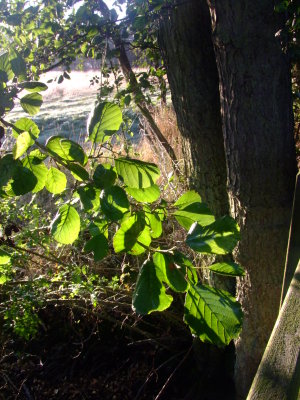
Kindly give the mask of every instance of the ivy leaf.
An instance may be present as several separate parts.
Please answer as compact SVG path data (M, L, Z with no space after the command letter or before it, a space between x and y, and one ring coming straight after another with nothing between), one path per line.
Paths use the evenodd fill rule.
M98 235L91 238L86 244L84 248L85 253L86 252L93 252L94 254L94 261L99 261L105 257L108 254L109 248L107 239L104 234L98 234Z
M43 189L47 180L48 170L44 163L39 159L35 157L29 156L28 156L21 162L23 162L23 166L29 169L33 174L36 178L37 181L36 184L32 190L31 189L32 193L36 193Z
M47 141L46 145L47 149L49 149L52 154L57 155L62 159L66 161L77 162L84 166L85 161L85 154L81 146L77 143L73 141L60 136L53 136Z
M99 209L100 205L100 190L89 184L88 185L80 187L77 191L79 195L80 199L85 211L94 210L95 210Z
M40 131L38 127L31 119L27 118L23 117L25 118L21 118L14 123L13 134L16 139L20 133L24 132L28 132L29 134L35 138L38 138Z
M29 92L35 93L36 92L44 91L48 89L48 86L45 84L41 82L31 81L27 81L29 82L21 82L19 85L20 88L24 89Z
M151 237L149 227L147 227L144 219L142 214L138 213L137 215L131 216L123 221L119 229L114 236L113 241L113 246L116 253L124 251L134 255L138 255L144 253L149 246L151 242Z
M117 186L113 186L104 190L101 196L100 202L101 204L101 208L104 213L107 217L113 221L120 220L123 216L129 209L129 203L125 191L121 187Z
M21 98L20 102L21 106L25 112L26 112L30 115L34 115L38 113L43 102L42 97L39 93L31 93Z
M151 186L143 189L143 188L140 189L127 187L125 188L128 194L130 195L136 200L140 202L151 203L155 202L160 196L160 191L159 187L155 184Z
M45 184L46 189L51 193L56 194L58 194L64 191L66 187L67 182L66 175L55 167L50 167L47 174L47 178Z
M115 182L117 176L116 173L113 168L110 164L99 164L96 168L93 175L93 179L95 183L96 186L102 189L105 189L111 187Z
M122 178L125 184L130 188L137 188L135 189L147 188L155 184L160 175L159 168L155 164L151 163L147 163L139 160L126 158L117 158L115 162L117 172Z
M220 263L216 263L210 266L209 267L210 270L215 273L228 276L244 276L245 272L243 268L239 265L233 262L222 262Z
M183 227L188 230L194 222L198 222L199 225L205 226L210 224L214 222L215 218L211 211L205 203L203 203L200 195L194 191L188 191L181 196L176 202L174 206L179 208L173 214L178 222Z
M14 159L17 159L23 155L32 144L34 144L34 139L33 141L29 132L25 131L26 132L22 132L17 138L16 143L13 149L13 153Z
M172 289L177 292L185 292L189 286L185 278L186 272L186 268L184 264L182 265L176 264L174 257L170 254L156 252L153 256L153 261L155 265L161 272L163 277L162 280Z
M160 280L157 275L155 265L150 261L146 261L142 266L137 280L136 287L133 294L133 307L134 311L138 314L144 315L149 314L154 311L162 311L168 308L171 304L173 299L171 295L167 295L165 288Z
M105 142L112 134L118 131L122 122L122 114L121 110L119 106L113 103L108 102L104 102L97 105L94 110L93 114L88 124L88 131L89 137L92 142L101 143Z
M80 230L80 218L75 208L70 205L66 204L61 206L58 214L52 223L51 233L56 241L63 244L70 244L74 242L78 237Z
M228 215L217 220L213 223L207 226L201 226L196 223L192 226L187 236L186 243L194 250L198 252L210 254L226 254L232 252L238 241L240 239L239 228L236 222Z
M206 285L197 284L190 287L186 295L184 320L189 326L192 333L198 336L200 340L218 345L228 345L232 339L237 338L241 330L243 316L240 304L226 291L218 290Z

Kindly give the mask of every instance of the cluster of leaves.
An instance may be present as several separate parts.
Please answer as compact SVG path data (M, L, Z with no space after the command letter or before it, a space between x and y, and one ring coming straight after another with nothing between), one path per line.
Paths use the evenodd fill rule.
M156 165L121 155L106 157L111 162L102 162L101 155L123 123L123 117L120 105L128 103L125 92L123 102L118 98L118 104L106 101L97 103L88 122L87 137L90 148L88 154L77 142L58 136L51 136L45 145L39 142L39 128L31 118L21 118L13 124L6 120L5 116L14 106L14 100L23 89L30 93L20 99L21 107L30 115L36 115L42 103L41 92L47 89L46 85L38 82L37 78L57 57L67 65L80 53L100 58L107 43L107 34L111 34L116 42L122 27L115 24L116 18L113 13L109 12L109 21L95 12L96 2L85 3L67 19L63 19L64 11L63 2L41 2L39 6L26 8L23 2L12 2L1 9L6 21L2 44L8 48L9 39L14 41L15 50L8 50L0 56L1 124L6 128L11 128L16 143L11 151L0 158L0 195L2 199L14 198L30 193L34 195L45 190L54 196L58 209L48 228L54 240L60 245L71 245L87 254L92 252L95 263L101 261L113 251L139 257L143 260L133 294L132 305L136 313L143 315L167 309L171 305L173 298L171 292L185 293L184 319L193 333L202 340L221 345L227 344L238 335L241 328L242 316L240 305L230 294L199 282L197 270L186 256L173 246L168 248L162 240L164 222L174 219L186 230L186 245L197 252L208 254L225 254L231 252L239 239L239 227L229 216L216 220L199 195L193 191L185 193L174 204L165 200L159 186L160 170ZM22 251L8 238L3 236L0 245L0 262L2 284L6 284L12 279L15 253ZM33 323L27 332L29 336L35 331L38 321L31 317L38 305L30 302L30 295L23 304L22 318L18 317L17 331L24 335L27 320ZM233 276L243 275L243 268L233 263L216 263L209 267L213 272ZM99 277L86 279L91 285L92 303L98 298L93 286ZM12 318L17 312L14 306L5 317ZM142 76L141 88L146 87L147 76ZM41 10L44 19L42 25L38 15ZM140 18L139 13L134 16L134 22ZM68 45L76 40L76 46ZM85 285L85 290L89 292L89 285ZM68 76L64 73L60 81ZM77 274L82 281L84 275ZM161 7L161 2L154 7Z

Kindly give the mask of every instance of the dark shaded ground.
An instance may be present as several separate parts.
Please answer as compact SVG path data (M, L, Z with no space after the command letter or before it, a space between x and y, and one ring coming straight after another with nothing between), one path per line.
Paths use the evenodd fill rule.
M45 323L44 332L37 338L26 343L13 337L3 345L0 361L0 399L11 400L77 399L94 400L105 399L124 400L175 400L184 399L219 400L234 399L232 382L231 378L233 361L231 357L232 349L228 348L223 351L195 342L183 324L173 325L171 329L168 321L161 315L157 314L137 323L135 327L143 331L145 336L133 330L106 320L100 320L95 316L76 314L69 309L50 308L43 312L42 318ZM151 333L152 338L147 338L147 332ZM132 325L132 320L125 322Z

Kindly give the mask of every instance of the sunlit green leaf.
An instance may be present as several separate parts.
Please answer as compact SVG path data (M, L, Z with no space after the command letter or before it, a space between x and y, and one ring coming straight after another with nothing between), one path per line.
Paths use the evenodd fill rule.
M177 264L172 254L166 253L162 253L156 252L153 256L153 261L155 265L161 272L163 277L163 281L171 288L177 292L185 292L189 286L185 277L186 273L186 269L185 265L181 265Z
M141 189L126 187L126 189L127 193L132 196L135 200L140 201L138 202L152 203L159 199L160 195L160 191L159 187L155 184L151 186L146 188L139 188Z
M194 191L188 191L181 196L176 202L174 206L178 208L173 214L181 226L188 230L194 222L198 222L198 224L203 226L211 224L216 220L214 216L206 204L202 202L201 196Z
M19 87L26 90L26 91L34 93L34 92L38 92L47 90L48 88L49 87L45 84L41 82L30 81L28 82L23 82L19 84Z
M47 142L46 146L50 151L52 153L59 156L62 159L67 161L78 162L83 166L85 162L85 154L81 146L77 143L73 141L60 136L52 136Z
M241 276L245 275L245 272L243 268L239 265L233 262L219 262L221 263L216 263L209 266L209 269L215 273L228 276Z
M99 209L100 205L100 190L96 188L92 185L88 184L89 185L79 187L77 191L80 197L80 199L85 211L91 210L95 210Z
M23 117L25 118L21 118L14 123L13 133L15 138L17 138L19 134L23 132L27 132L35 138L38 138L40 131L38 127L31 119L27 118Z
M239 228L236 222L230 216L226 216L217 220L213 223L207 226L201 226L195 223L191 228L187 236L186 243L194 250L198 252L211 254L226 254L232 252L238 241L240 239Z
M137 214L126 219L122 222L121 226L114 236L113 243L114 249L116 253L124 251L136 255L144 253L150 245L151 241L150 229L146 224L144 219L141 214Z
M243 315L240 304L228 293L224 291L215 289L209 286L198 284L190 287L187 293L185 303L185 311L184 320L189 326L192 332L199 337L202 341L212 343L219 345L225 345L229 344L231 340L238 337L241 329Z
M46 189L51 193L56 194L58 194L65 190L67 182L67 180L65 174L56 168L55 167L51 167L48 171L47 178L45 184Z
M30 93L32 94L28 94L21 98L20 103L24 111L28 113L30 115L34 115L38 113L43 102L42 97L39 93Z
M80 218L75 208L70 205L66 204L61 206L58 214L52 223L51 233L56 241L63 244L70 244L74 242L78 237L80 230Z
M154 311L162 311L168 308L171 304L173 299L171 295L167 295L165 288L162 283L160 279L158 278L156 269L154 264L150 261L146 261L142 266L137 280L136 287L133 294L133 308L136 313L143 315L149 314Z
M120 220L123 216L129 209L129 203L126 194L124 190L118 186L113 186L104 190L101 196L101 200L100 201L102 210L106 216L110 219L114 221Z
M124 182L128 187L133 188L139 189L143 188L147 188L154 185L159 177L160 173L159 168L155 164L151 163L147 163L139 160L126 158L119 158L115 160L116 169L119 176L121 176Z
M34 140L31 137L30 133L25 131L26 132L23 132L17 137L15 147L14 145L13 152L14 158L17 159L23 155L32 144L34 144Z
M102 143L106 141L112 134L118 131L122 122L122 114L121 110L118 105L109 102L105 102L97 105L94 110L93 114L88 124L88 132L90 140L97 143Z
M5 265L9 264L11 260L11 256L6 252L4 250L0 249L0 265Z
M35 187L31 190L34 194L35 193L43 189L45 185L48 173L48 170L44 163L39 159L34 157L28 156L24 158L23 162L23 166L27 168L33 173L37 180Z

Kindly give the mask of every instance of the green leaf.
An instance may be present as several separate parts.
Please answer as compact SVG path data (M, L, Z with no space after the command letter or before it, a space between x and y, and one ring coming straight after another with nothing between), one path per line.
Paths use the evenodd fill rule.
M24 111L26 112L30 115L34 115L38 113L43 102L42 97L39 93L31 93L21 98L20 103Z
M130 195L136 200L140 202L151 203L155 202L160 196L160 191L159 187L155 184L147 188L141 189L127 187L125 188L128 194Z
M9 264L11 260L11 256L6 252L1 249L0 250L0 265L5 265Z
M43 189L45 185L48 173L48 170L44 163L39 159L35 157L28 156L21 162L23 162L23 166L27 168L33 173L36 178L37 181L35 186L32 190L31 189L32 193L36 193Z
M15 51L13 52L12 53L11 62L11 66L13 71L16 76L21 78L22 79L26 79L26 63L24 59Z
M70 244L74 242L78 237L80 230L80 218L75 208L70 205L66 204L61 206L58 214L52 223L51 233L56 241L63 244Z
M151 242L151 237L149 228L146 225L143 217L140 213L126 219L122 222L121 226L114 236L113 241L113 246L116 253L124 251L132 254L137 255L141 254L145 252L149 246Z
M34 144L34 140L32 140L30 133L25 131L26 132L22 132L17 138L16 143L13 149L13 153L14 159L17 159L23 155L32 144Z
M104 189L108 188L114 184L117 176L115 171L113 167L109 164L99 164L96 168L93 175L93 179L95 183L96 186L102 189Z
M99 234L99 235L92 237L86 244L84 248L85 253L86 252L93 252L94 254L94 261L99 261L105 257L108 253L109 249L107 238L103 234Z
M101 143L105 142L109 136L118 131L122 122L122 114L121 110L118 105L109 102L105 102L97 105L94 110L93 114L88 124L88 131L89 137L92 142Z
M45 184L46 189L51 193L56 194L58 194L64 191L66 187L67 182L66 175L55 167L51 167L48 171L47 178Z
M48 88L49 87L45 84L41 82L31 81L27 82L23 82L19 84L19 87L26 90L26 91L34 93L34 92L38 92L47 90Z
M3 82L7 82L12 79L13 79L14 75L13 71L12 70L8 52L7 52L0 54L0 81Z
M10 180L13 176L16 169L19 163L18 162L14 160L14 158L12 154L5 154L0 160L0 187L7 185Z
M77 191L80 197L80 199L85 211L94 210L98 210L100 206L100 190L89 184L88 185L80 187L79 187Z
M126 194L124 190L118 186L113 186L104 190L101 196L101 200L100 201L102 210L107 217L113 221L120 220L123 216L129 209L129 203Z
M219 263L216 263L210 266L209 265L209 269L215 273L228 276L244 276L245 272L243 268L239 265L233 262L223 262Z
M108 225L107 221L103 220L94 219L93 222L90 223L89 227L89 231L92 236L97 236L103 234L108 240Z
M31 119L27 118L23 117L25 118L21 118L14 123L13 133L16 138L23 132L27 132L35 138L38 138L40 131L38 127Z
M228 215L217 220L210 225L203 227L195 223L191 228L187 236L186 243L194 250L198 252L212 254L226 254L232 252L238 241L240 239L239 228L236 222Z
M85 153L80 145L73 141L60 136L53 136L47 141L46 146L49 151L53 154L59 156L62 160L74 162L78 162L83 166L85 162Z
M210 224L214 222L215 218L214 216L206 204L202 202L200 195L194 191L188 191L181 196L176 202L174 206L179 208L173 214L181 226L188 230L194 222L198 222L199 225L205 226Z
M183 253L176 251L175 251L173 256L175 264L181 266L182 268L186 268L186 273L188 280L188 282L192 284L196 284L198 281L198 277L196 269L192 263Z
M75 179L81 182L89 179L89 174L87 170L85 168L78 164L74 163L70 164L66 167L71 171L71 173Z
M155 265L161 272L163 277L162 280L172 289L177 292L185 292L189 286L185 278L186 272L186 268L184 264L182 265L177 264L172 254L163 253L156 252L153 256L153 261Z
M137 280L136 287L133 294L133 308L136 313L143 315L149 314L154 311L162 311L168 308L171 304L173 299L171 295L167 295L165 288L159 278L158 278L155 266L152 261L146 261L142 266Z
M11 190L16 196L23 195L34 190L38 182L38 180L31 170L23 166L17 166L14 173L12 180L9 186L8 190Z
M152 238L158 238L161 236L162 232L162 224L159 212L156 211L152 211L149 207L144 207L145 212L145 216L146 222L149 226L151 231L151 234Z
M242 320L243 316L240 304L227 292L215 289L209 286L199 284L191 286L187 293L185 303L185 310L184 321L189 325L191 332L199 337L202 341L220 345L228 345L232 339L237 338L241 330Z
M143 188L147 188L155 184L160 175L159 168L154 164L145 162L138 160L126 158L119 158L115 160L116 169L119 176L121 176L124 182L128 187L133 188L139 189Z

